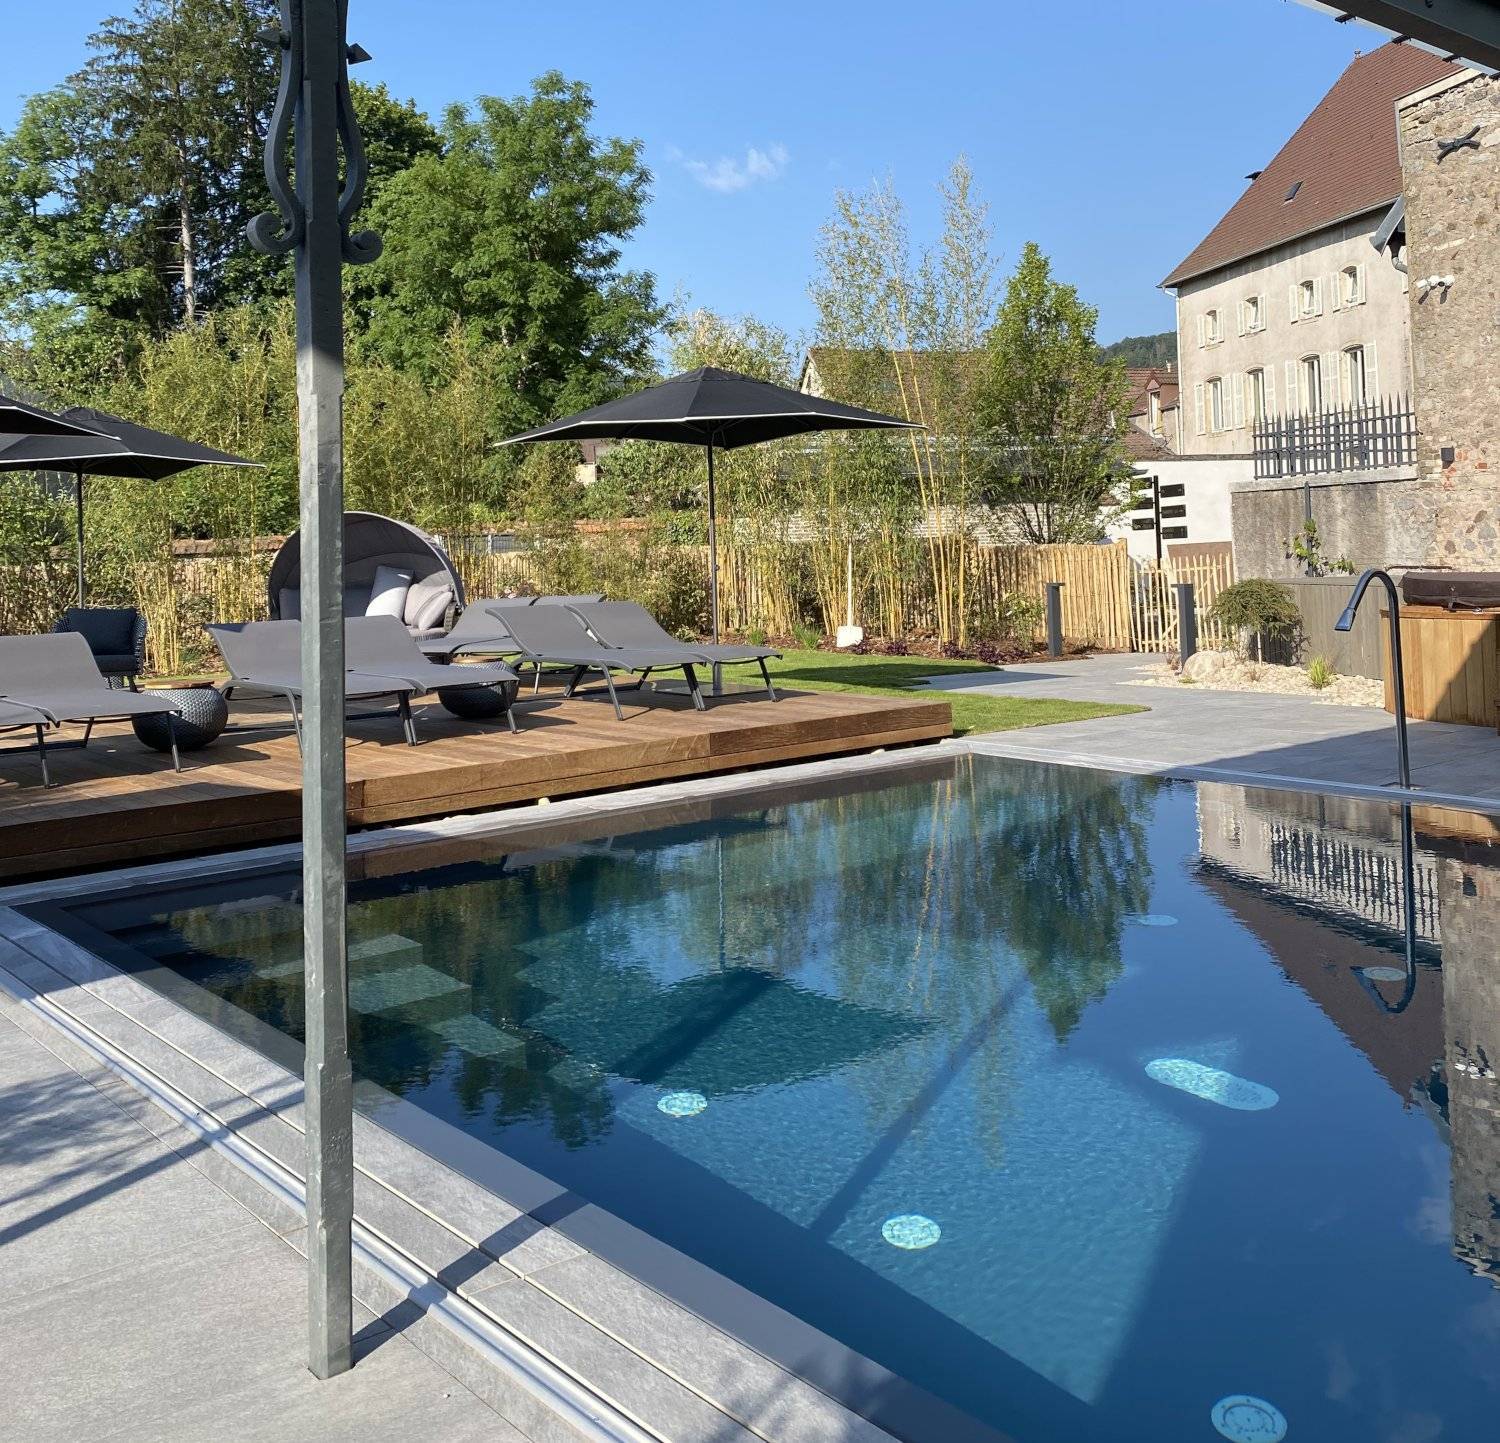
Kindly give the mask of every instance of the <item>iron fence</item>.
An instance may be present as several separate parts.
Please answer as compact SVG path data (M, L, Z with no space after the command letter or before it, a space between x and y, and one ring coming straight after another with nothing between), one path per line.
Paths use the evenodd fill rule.
M1410 465L1415 462L1417 430L1415 414L1408 397L1389 397L1303 414L1268 417L1256 423L1253 430L1254 475L1258 480L1378 469Z

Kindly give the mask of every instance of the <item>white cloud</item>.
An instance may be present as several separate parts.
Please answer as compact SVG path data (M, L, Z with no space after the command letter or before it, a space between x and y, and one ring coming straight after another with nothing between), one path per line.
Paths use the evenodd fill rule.
M757 183L774 181L783 174L789 163L789 154L785 146L778 143L763 149L754 146L748 147L743 159L729 156L722 156L712 161L693 159L676 150L671 153L671 158L678 161L705 188L725 194L741 191Z

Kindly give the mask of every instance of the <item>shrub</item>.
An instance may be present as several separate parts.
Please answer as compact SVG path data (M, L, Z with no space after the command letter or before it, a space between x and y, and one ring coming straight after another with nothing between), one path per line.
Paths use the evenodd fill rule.
M1332 681L1336 674L1327 658L1320 655L1312 658L1307 669L1308 680L1313 689L1318 690L1325 689Z
M1233 584L1219 593L1210 609L1210 615L1220 623L1238 633L1241 639L1241 651L1248 656L1248 638L1254 638L1258 660L1264 639L1289 639L1297 634L1301 623L1300 612L1292 595L1285 587L1266 579L1252 578Z
M762 628L757 627L749 630L746 638L751 646L764 647L767 643L767 632Z
M793 626L793 636L798 648L806 650L815 650L820 647L824 639L823 633L817 628L803 621L796 621Z

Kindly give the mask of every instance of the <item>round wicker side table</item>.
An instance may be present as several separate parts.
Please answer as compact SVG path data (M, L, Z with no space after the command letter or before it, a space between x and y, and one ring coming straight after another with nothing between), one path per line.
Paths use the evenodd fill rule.
M228 724L229 708L221 693L215 687L194 687L190 688L152 690L150 694L174 705L178 713L173 722L179 751L195 751L208 746L222 734ZM131 719L134 734L146 746L165 753L172 748L167 714L134 715Z

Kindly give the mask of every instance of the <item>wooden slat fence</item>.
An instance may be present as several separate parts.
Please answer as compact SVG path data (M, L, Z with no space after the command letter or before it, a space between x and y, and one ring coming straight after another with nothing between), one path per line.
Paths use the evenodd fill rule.
M1180 583L1192 583L1198 627L1198 646L1204 650L1230 650L1237 640L1211 616L1210 609L1219 592L1234 582L1232 558L1225 553L1182 560L1166 560L1162 565L1142 564L1137 568L1132 589L1132 649L1144 652L1171 654L1179 649L1181 640L1174 586Z

